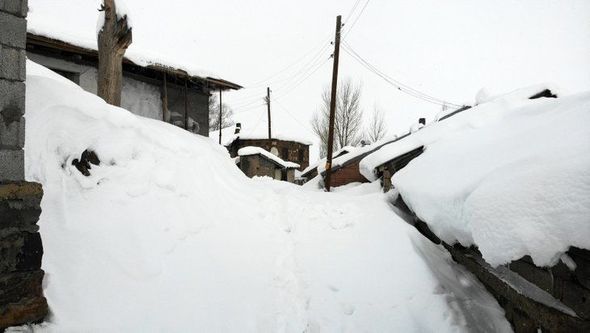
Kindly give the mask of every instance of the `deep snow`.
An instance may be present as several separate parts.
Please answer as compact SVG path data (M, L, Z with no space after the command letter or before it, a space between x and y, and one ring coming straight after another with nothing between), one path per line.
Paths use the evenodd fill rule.
M27 62L26 175L29 180L42 182L45 192L39 224L44 244L45 292L52 312L48 322L34 329L58 332L198 331L207 332L335 332L382 331L417 332L511 331L497 303L473 277L455 266L441 248L428 243L392 211L386 196L370 186L353 187L330 194L267 179L248 179L235 166L225 149L204 138L164 123L136 116L122 109L111 106L39 65ZM102 162L91 169L91 177L83 177L70 163L88 148L95 150Z
M364 176L374 178L373 169L387 160L421 146L425 146L425 152L392 177L392 182L410 208L441 238L450 244L458 242L465 246L477 245L486 261L495 266L530 255L538 266L554 265L571 246L590 249L590 130L590 92L557 98L527 99L546 87L536 86L518 90L502 96L479 98L482 104L442 121L430 124L416 133L384 147L361 161L360 168Z

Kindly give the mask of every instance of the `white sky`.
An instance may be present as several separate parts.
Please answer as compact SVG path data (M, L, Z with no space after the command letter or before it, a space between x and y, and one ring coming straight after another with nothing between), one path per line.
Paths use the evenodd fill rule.
M553 82L569 94L590 89L590 0L419 0L372 0L345 39L361 56L390 76L430 95L456 103L471 103L481 86L498 93L541 82ZM327 59L332 52L330 45L320 54L316 53L333 38L336 15L341 14L345 22L344 33L349 29L366 0L361 0L351 19L347 17L356 0L301 1L257 0L204 1L184 0L126 0L134 26L134 43L142 46L153 45L150 51L161 57L193 65L245 86L244 90L225 94L224 99L234 110L245 131L266 131L266 107L261 104L268 84L273 91L273 132L314 138L308 123L320 104L321 91L331 80L332 62L328 61L304 81L309 72L309 59L318 54L318 59ZM385 112L390 134L404 131L421 116L432 118L441 108L401 93L341 52L340 76L362 84L363 93L362 102L368 116L376 104ZM48 19L50 27L93 38L95 31L95 22L80 14L80 6L90 7L89 15L94 16L94 0L30 0L32 24ZM288 69L266 82L261 81L290 65ZM312 159L317 156L317 144L312 150ZM292 64L307 54L302 61Z

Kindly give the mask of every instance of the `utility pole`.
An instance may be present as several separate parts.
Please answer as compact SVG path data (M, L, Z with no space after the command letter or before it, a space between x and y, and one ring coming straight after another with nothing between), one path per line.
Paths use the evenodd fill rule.
M267 95L266 99L267 105L268 123L268 139L272 139L271 132L271 116L270 93L270 89L271 88L267 87Z
M222 142L222 114L223 110L222 97L222 90L220 87L219 94L219 143L221 146Z
M335 114L336 110L337 86L338 74L341 28L342 27L340 14L337 18L336 22L335 45L333 57L333 69L331 93L329 126L328 139L327 159L325 168L326 172L325 181L325 188L327 192L330 192L331 182L331 171L333 151L334 130Z

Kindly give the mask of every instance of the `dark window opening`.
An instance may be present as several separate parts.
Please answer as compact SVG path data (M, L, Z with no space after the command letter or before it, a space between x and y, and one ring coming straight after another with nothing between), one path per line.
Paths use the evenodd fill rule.
M75 83L79 85L80 81L80 74L75 72L66 71L57 69L50 69L53 71L62 76Z
M282 157L283 159L288 161L289 159L289 149L287 148L282 148Z
M304 160L304 153L303 149L299 149L298 152L298 160L299 162L303 162Z

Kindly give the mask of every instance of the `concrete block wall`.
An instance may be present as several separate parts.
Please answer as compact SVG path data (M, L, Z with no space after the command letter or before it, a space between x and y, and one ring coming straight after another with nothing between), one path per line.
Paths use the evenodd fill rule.
M40 204L43 192L40 184L24 181L25 108L26 42L26 16L28 9L26 0L0 0L0 332L7 327L42 321L48 313L48 306L42 290L42 282L44 275L41 265L43 250L37 222L41 212Z
M0 138L0 181L19 181L24 179L24 130L25 90L26 54L25 50L26 44L26 16L28 9L26 0L1 0L0 5Z

